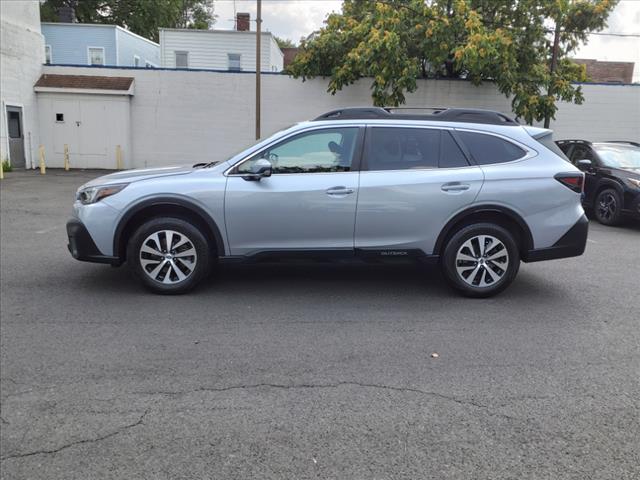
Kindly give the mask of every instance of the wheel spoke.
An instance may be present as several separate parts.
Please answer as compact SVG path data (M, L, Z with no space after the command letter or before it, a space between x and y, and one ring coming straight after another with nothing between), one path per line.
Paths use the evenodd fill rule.
M154 278L152 279L157 279L158 276L163 267L166 265L167 261L168 260L163 260L157 267L150 272L148 273L150 277Z
M499 258L505 257L507 256L507 252L506 249L502 249L497 252L488 256L487 256L485 260L489 261L492 260Z
M476 262L477 260L478 259L467 254L461 252L460 254L459 252L456 258L456 259L460 261L461 260L465 261Z
M187 250L174 254L174 258L179 258L183 257L194 256L196 253L195 248L192 247Z
M152 247L147 243L143 244L140 251L146 253L153 255L162 257L163 256L162 252Z

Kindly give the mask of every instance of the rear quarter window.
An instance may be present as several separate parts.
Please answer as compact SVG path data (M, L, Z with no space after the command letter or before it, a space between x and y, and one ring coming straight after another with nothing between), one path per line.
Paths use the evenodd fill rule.
M459 131L458 135L469 151L477 163L481 165L504 163L516 160L525 156L526 154L525 150L510 142L498 137L491 135L471 132Z

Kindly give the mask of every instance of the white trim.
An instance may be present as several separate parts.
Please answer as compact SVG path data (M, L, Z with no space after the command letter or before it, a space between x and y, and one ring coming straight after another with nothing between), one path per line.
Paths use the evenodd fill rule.
M50 44L45 44L45 64L51 64L53 63L53 59L52 48ZM49 63L47 63L46 55L47 51L47 48L49 51Z
M134 96L134 84L132 83L131 87L127 90L118 90L96 89L72 88L46 87L34 87L34 91L38 93L63 93L86 94L123 95Z
M91 49L102 50L102 58L103 62L101 66L105 66L106 64L106 56L105 47L97 46L87 46L87 65L91 66L95 66L91 62L91 58L90 51Z
M119 45L118 33L117 28L114 31L114 39L116 55L116 66L120 66ZM106 60L105 58L105 62L106 64Z
M27 166L27 158L25 144L26 137L25 132L25 108L24 104L16 102L15 103L3 101L4 107L4 122L3 122L6 126L6 136L7 160L9 161L9 165L12 165L11 161L10 140L8 119L7 112L8 114L7 107L13 107L21 109L21 125L20 125L23 141L23 151L25 159L25 169L30 167L33 168L32 153L29 149L30 166ZM28 131L29 135L31 134L31 131Z

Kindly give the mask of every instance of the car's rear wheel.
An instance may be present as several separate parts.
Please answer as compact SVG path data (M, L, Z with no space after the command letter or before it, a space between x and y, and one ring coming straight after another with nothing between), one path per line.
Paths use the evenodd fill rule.
M211 256L207 239L197 227L186 221L175 218L155 218L141 225L132 236L128 244L127 260L133 270L145 286L156 293L167 294L177 294L186 292L194 288L201 279L206 276L209 270Z
M446 245L442 261L443 273L451 285L465 295L472 297L489 297L502 291L513 281L519 269L520 257L516 242L512 234L507 230L499 225L488 223L479 223L466 226L455 232Z
M602 224L612 226L620 223L621 217L622 201L619 194L615 189L609 188L600 192L596 198L594 209L594 214L597 220Z

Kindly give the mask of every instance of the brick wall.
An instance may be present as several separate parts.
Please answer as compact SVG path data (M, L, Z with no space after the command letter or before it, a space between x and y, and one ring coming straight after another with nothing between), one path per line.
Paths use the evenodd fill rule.
M588 80L595 83L623 83L628 84L632 83L634 64L633 62L621 62L601 61L590 59L572 59L576 63L586 65Z

